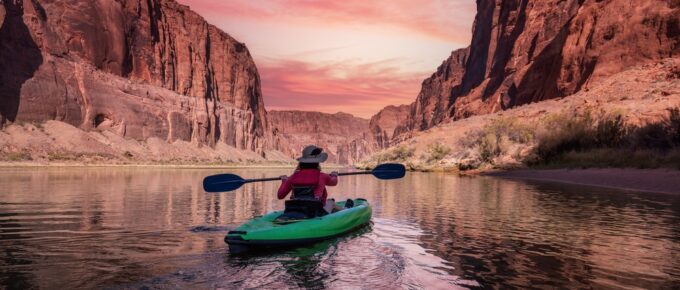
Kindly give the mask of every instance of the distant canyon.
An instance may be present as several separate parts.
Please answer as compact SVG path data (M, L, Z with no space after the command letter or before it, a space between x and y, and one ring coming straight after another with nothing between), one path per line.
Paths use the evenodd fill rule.
M557 0L541 1L519 0L479 0L470 46L454 51L431 76L423 81L421 90L410 105L389 105L367 120L344 113L333 114L298 111L266 111L257 68L246 46L206 21L201 16L173 0L71 1L3 1L0 10L0 148L3 161L68 161L85 159L92 162L211 163L290 163L304 145L315 144L326 149L333 164L356 164L377 153L401 144L415 144L424 135L434 142L448 139L430 136L454 131L442 130L474 116L497 114L530 104L584 94L630 69L677 58L680 51L680 2L652 0L631 2L621 1ZM677 63L667 61L663 68L672 72ZM676 92L672 90L665 96L675 100Z

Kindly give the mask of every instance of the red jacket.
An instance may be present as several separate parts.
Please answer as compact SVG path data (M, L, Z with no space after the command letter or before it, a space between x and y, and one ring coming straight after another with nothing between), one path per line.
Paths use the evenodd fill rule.
M325 205L327 196L326 185L331 186L337 185L337 176L334 176L323 173L316 169L302 169L294 172L290 177L285 180L283 180L277 193L278 199L284 199L290 192L294 186L315 186L314 195L318 199Z

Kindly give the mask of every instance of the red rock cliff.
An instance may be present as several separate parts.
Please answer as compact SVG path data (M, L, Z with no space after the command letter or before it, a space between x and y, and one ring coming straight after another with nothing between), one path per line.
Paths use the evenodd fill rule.
M680 51L680 1L646 0L640 1L599 0L478 0L471 44L468 49L456 50L442 65L433 76L424 81L418 98L411 106L409 117L397 130L402 137L414 131L423 130L450 119L465 118L472 115L489 113L533 102L567 96L587 88L594 83L634 65L649 63L664 58L677 56Z
M275 149L279 150L291 157L297 157L305 145L313 144L323 148L329 155L329 162L340 164L350 164L358 161L373 150L375 144L369 131L369 121L346 113L340 113L330 114L317 112L295 111L269 111L268 116L273 128L275 138L277 141Z
M395 106L391 105L384 108L371 118L369 124L370 131L372 134L373 142L372 146L376 149L381 149L389 147L392 139L395 134L395 129L401 124L407 121L411 107L408 105Z
M60 120L84 129L103 128L112 129L124 136L142 140L153 136L170 141L178 139L209 145L221 142L243 149L261 152L266 145L269 131L256 67L245 45L208 23L199 15L172 0L74 1L26 0L0 0L0 122Z

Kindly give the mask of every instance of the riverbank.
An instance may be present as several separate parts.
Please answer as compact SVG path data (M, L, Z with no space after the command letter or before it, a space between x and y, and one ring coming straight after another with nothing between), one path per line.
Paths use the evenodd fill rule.
M41 165L54 163L59 164L157 164L161 165L176 164L225 165L294 163L293 159L280 151L263 149L257 152L256 148L246 149L230 145L220 141L212 146L185 140L167 140L154 137L138 140L107 130L85 130L64 122L49 120L41 123L19 122L7 125L0 129L0 162L10 164L18 163L23 164L36 164Z
M133 168L173 168L178 169L182 168L191 169L228 168L241 168L245 169L254 168L294 168L298 163L277 163L273 162L255 163L250 164L244 163L241 164L237 163L108 163L104 162L98 163L91 163L74 161L72 162L34 162L30 161L8 162L0 161L0 168L21 168L44 167L62 167L66 168L89 167L110 167ZM323 168L344 168L348 167L347 165L329 164L323 164Z
M634 191L642 191L675 194L680 194L680 170L666 169L644 169L600 168L592 168L590 169L524 169L508 171L499 171L483 173L480 175L498 177L512 179L518 179L557 182L620 189Z

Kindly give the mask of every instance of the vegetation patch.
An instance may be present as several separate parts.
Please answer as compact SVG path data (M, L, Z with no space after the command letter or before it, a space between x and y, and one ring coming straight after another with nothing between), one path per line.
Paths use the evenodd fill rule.
M569 168L608 167L624 167L639 168L680 167L679 159L680 145L680 108L673 108L668 110L668 116L661 121L640 126L626 125L621 114L605 114L595 118L589 111L581 116L571 116L564 114L557 115L548 119L544 129L537 134L537 142L535 150L537 158L525 160L527 165L535 167L565 167Z
M464 138L459 141L460 148L466 148L467 150L460 159L457 166L461 170L467 170L491 167L502 167L519 164L523 156L533 146L535 138L535 128L531 126L523 124L516 118L500 118L492 121L481 129L468 132Z
M98 163L96 162L108 161L118 159L114 155L106 153L82 153L78 152L58 151L54 151L47 154L47 160L51 162L59 161L60 162L87 162L85 163L93 162Z
M404 145L400 145L377 154L372 157L372 161L379 163L390 162L405 162L409 159L414 155L415 149L411 147Z
M29 151L25 150L20 150L22 151L16 151L4 152L0 155L0 159L3 161L17 162L18 161L32 161L33 159Z
M429 145L425 155L424 153L421 157L426 163L431 164L431 163L438 162L443 159L451 152L451 148L438 142Z

